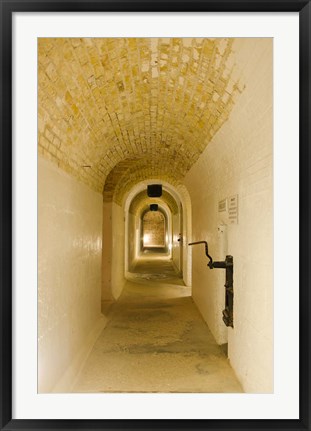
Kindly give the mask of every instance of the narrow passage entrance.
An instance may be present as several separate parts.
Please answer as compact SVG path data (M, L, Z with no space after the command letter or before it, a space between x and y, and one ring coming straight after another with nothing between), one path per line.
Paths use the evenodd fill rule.
M99 337L74 387L74 392L194 392L242 392L242 389L221 347L217 345L211 333L196 308L190 295L190 290L177 275L170 260L161 254L147 253L137 260L120 298L111 311L108 324Z

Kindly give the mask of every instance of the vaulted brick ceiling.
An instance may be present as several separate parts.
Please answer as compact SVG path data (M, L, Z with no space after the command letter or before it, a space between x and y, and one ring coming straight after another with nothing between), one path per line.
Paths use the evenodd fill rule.
M125 192L139 181L151 178L166 180L175 185L179 184L215 134L229 116L240 86L231 78L234 66L233 39L147 38L88 38L42 39L38 41L39 82L38 117L39 139L39 152L56 163L60 167L97 191L104 192L105 199L120 202Z

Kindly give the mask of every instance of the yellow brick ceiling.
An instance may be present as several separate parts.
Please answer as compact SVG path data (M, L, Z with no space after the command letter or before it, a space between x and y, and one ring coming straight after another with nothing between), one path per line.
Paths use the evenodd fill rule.
M39 153L57 163L60 167L97 191L104 192L104 199L120 202L125 192L139 181L151 178L166 180L175 185L180 183L187 172L228 117L240 88L231 78L234 65L233 39L147 38L65 38L40 38L38 42L38 113Z

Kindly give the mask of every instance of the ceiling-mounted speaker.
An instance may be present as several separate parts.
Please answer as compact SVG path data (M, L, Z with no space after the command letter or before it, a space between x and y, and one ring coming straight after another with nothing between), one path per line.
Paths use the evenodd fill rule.
M147 195L150 197L161 197L162 195L162 185L160 184L152 184L147 186Z
M158 204L150 204L150 211L158 211Z

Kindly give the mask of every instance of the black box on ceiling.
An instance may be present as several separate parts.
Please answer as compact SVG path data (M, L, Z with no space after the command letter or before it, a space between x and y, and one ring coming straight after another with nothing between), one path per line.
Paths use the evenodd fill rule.
M158 211L158 204L150 204L150 211Z
M160 184L152 184L147 186L147 195L150 197L161 197L162 195L162 185Z

